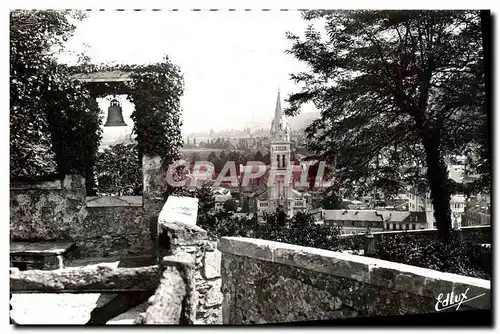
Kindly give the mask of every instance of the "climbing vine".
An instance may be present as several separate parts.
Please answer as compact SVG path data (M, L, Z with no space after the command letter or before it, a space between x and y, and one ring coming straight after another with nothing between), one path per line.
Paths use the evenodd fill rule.
M85 57L79 65L71 67L58 63L51 50L55 46L62 47L63 43L73 34L75 27L67 19L72 15L80 19L84 17L78 12L41 10L43 11L11 11L11 45L10 49L11 71L11 139L11 176L30 179L41 175L57 173L61 176L72 173L84 174L88 182L94 179L93 168L96 162L102 132L98 105L96 99L101 94L86 84L71 78L74 73L90 73L98 71L118 70L130 73L132 81L122 84L121 90L135 106L132 116L140 163L143 155L161 156L165 164L176 158L182 145L180 109L180 98L183 93L183 77L178 67L171 63L168 57L155 64L141 65L91 65Z
M132 80L123 84L121 91L126 93L129 101L134 104L134 110L131 117L134 122L134 127L140 158L143 154L154 156L161 156L165 162L176 158L182 145L181 126L181 117L180 99L183 94L184 88L183 76L178 66L174 65L166 55L162 62L144 65L123 65L89 64L73 68L74 73L90 73L104 71L120 71L130 73Z
M164 62L136 68L132 76L131 93L128 98L136 106L132 116L135 124L134 129L138 141L139 151L149 155L158 155L169 160L177 156L182 145L180 111L180 98L183 93L183 78L178 67L173 65L166 56Z
M96 101L92 97L89 90L79 82L71 79L69 68L63 64L58 63L52 50L58 47L71 36L75 28L69 21L70 17L82 19L83 15L77 11L55 11L51 10L31 11L16 10L10 13L10 154L10 171L12 179L27 179L52 177L57 175L61 176L71 173L80 173L88 176L95 159L101 135L99 117L99 109Z

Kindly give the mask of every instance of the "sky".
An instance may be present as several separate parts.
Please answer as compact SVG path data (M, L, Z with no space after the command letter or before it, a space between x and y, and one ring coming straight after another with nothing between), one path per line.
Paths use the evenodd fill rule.
M307 69L304 64L284 52L293 45L285 38L285 32L289 31L302 36L307 24L298 11L238 11L234 12L186 11L139 12L99 11L88 13L88 17L77 24L75 35L66 43L67 52L59 58L68 64L77 60L74 54L84 51L93 63L142 64L160 61L165 53L184 73L185 89L181 102L183 125L183 133L245 127L251 122L268 128L273 117L278 88L284 101L289 94L300 91L300 87L289 79L290 73L296 73ZM120 99L127 124L131 125L130 113L133 107L124 99ZM314 106L308 105L302 111L307 112L315 111ZM109 103L103 100L99 103L105 111Z

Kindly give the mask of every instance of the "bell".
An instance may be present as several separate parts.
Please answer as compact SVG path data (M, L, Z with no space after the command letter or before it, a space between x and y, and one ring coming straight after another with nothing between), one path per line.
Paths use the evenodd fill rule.
M126 126L126 124L123 119L122 110L117 100L113 99L110 103L110 107L108 109L108 115L107 120L104 126L106 127L119 126Z

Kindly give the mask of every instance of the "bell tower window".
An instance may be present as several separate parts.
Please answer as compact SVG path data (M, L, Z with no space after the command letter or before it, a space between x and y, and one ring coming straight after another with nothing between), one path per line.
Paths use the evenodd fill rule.
M277 167L280 168L280 156L278 155L276 156L277 160Z
M285 156L286 155L282 155L282 161L283 167L286 167Z

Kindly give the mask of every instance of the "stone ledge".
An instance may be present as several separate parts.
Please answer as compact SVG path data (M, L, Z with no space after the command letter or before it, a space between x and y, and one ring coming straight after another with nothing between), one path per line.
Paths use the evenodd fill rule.
M162 264L165 266L179 265L186 268L193 269L195 266L195 260L194 255L185 253L181 253L179 254L164 256L162 259Z
M189 197L183 197L169 196L158 217L158 228L160 233L165 233L168 235L171 245L184 245L182 246L203 244L203 240L207 238L207 231L196 225L198 206L198 199Z
M89 207L143 207L143 200L142 196L86 196L86 206Z
M10 255L44 255L49 256L56 255L60 255L68 251L75 243L71 241L64 242L58 241L41 241L37 242L11 242L10 247Z
M378 231L374 231L371 233L375 236L395 235L400 234L407 233L410 235L418 235L437 234L437 229L418 229L416 230L402 230ZM491 229L491 225L484 225L480 226L464 226L460 228L464 232L471 232L475 230L481 231ZM340 235L341 238L364 237L365 233L360 233L356 234L344 234ZM461 230L453 230L453 233L459 232Z
M93 82L91 83L102 82L106 83L113 82L124 82L132 80L130 72L115 70L117 71L103 71L91 73L77 73L71 76L73 79L78 80L85 82Z
M395 290L432 298L436 298L441 293L460 293L468 287L473 291L474 295L484 293L488 296L476 304L476 308L489 308L491 282L487 280L447 273L434 270L361 256L336 252L265 240L239 237L224 237L219 240L218 249L223 253L252 258L270 262L278 263L362 282Z
M198 203L198 198L187 197L169 196L160 213L158 219L159 223L179 223L183 224L196 226L197 219Z
M56 180L52 181L43 181L31 183L25 182L14 182L10 184L10 190L33 190L37 189L46 190L61 190L62 188L62 182L59 180Z
M475 226L462 226L460 229L464 231L468 231L476 229L480 230L483 229L491 229L491 225L479 225Z

